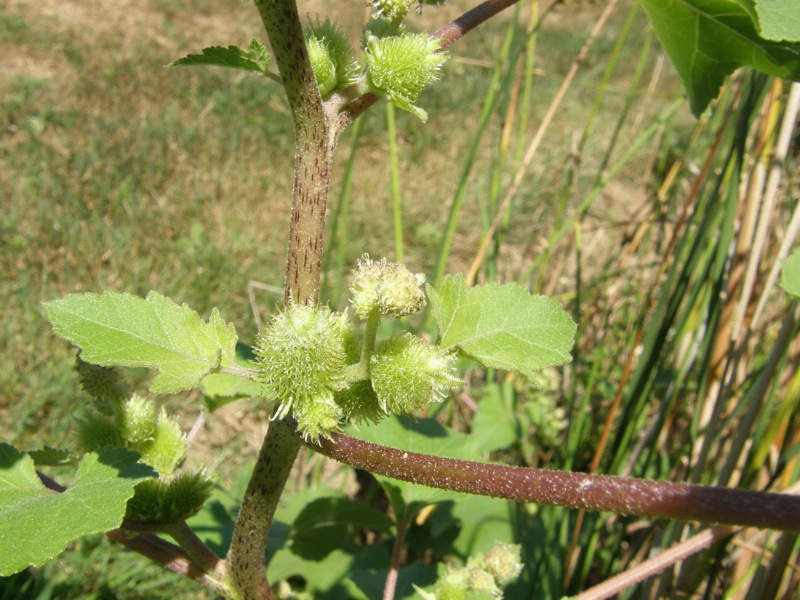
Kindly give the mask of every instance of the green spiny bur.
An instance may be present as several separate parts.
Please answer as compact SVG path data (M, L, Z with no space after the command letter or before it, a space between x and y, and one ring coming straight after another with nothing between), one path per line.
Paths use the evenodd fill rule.
M156 421L155 404L147 398L134 394L122 407L120 418L120 430L121 434L128 444L135 448L136 446L151 441L156 427Z
M186 437L175 419L171 417L162 409L156 421L151 440L141 449L143 462L150 465L163 476L171 475L174 471L185 460L187 449Z
M97 408L103 412L113 412L112 408L131 394L116 368L96 365L83 361L79 354L76 360L75 370L79 377L82 388L89 394L98 401Z
M336 428L342 412L333 400L335 393L347 386L343 373L347 360L345 337L350 326L345 315L333 313L326 307L313 307L305 305L292 305L272 318L265 330L260 333L254 350L259 359L259 370L266 394L279 402L276 419L291 414L298 422L298 429L307 439L316 440L323 434Z
M182 521L196 514L201 508L210 495L214 483L202 472L186 472L171 478L146 480L136 486L134 496L128 503L125 519L130 521L165 524Z
M359 78L359 66L352 48L340 28L328 20L309 23L305 30L306 42L309 57L319 88L320 93L323 98L327 97L334 91L345 87L354 83Z
M376 423L387 415L381 407L380 402L369 380L360 380L352 383L345 389L336 392L334 399L338 406L343 410L345 418L349 421L357 424L368 422Z
M464 384L455 374L454 364L455 358L453 354L410 334L395 335L381 344L371 358L370 367L372 385L385 412L406 414L425 406L430 402L443 400L449 390L459 387Z
M423 34L403 34L384 38L369 36L366 41L367 71L367 79L370 90L400 108L414 114L424 122L427 118L427 112L412 104L418 99L424 88L438 79L438 71L447 58L447 54L439 51L440 42Z
M125 441L123 437L117 420L110 417L92 412L89 412L79 420L77 426L77 444L79 449L84 452L90 452L107 446L120 448L125 447Z

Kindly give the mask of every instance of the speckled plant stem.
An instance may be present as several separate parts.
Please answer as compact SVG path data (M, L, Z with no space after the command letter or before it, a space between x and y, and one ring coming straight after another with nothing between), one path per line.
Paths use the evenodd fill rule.
M520 501L658 518L676 519L800 532L800 497L795 495L645 480L630 478L488 464L420 454L374 444L345 435L333 433L330 440L324 439L314 449L331 458L367 471L431 487Z
M295 170L285 286L286 303L313 304L318 303L323 244L323 236L332 160L336 137L330 134L323 105L309 60L295 0L254 0L265 27L293 115L296 139ZM234 530L227 563L231 586L243 600L270 599L275 597L266 578L264 555L267 537L277 504L300 446L289 425L281 421L273 421L270 426L241 506Z
M324 228L333 154L337 137L332 134L328 125L323 104L308 56L295 0L254 0L268 35L292 112L295 125L296 147L292 207L285 287L285 300L301 304L314 304L318 302Z
M267 536L279 499L292 468L300 443L294 436L292 428L285 421L274 421L270 425L266 438L262 447L237 517L227 561L228 584L242 600L262 600L275 598L267 579L264 559Z
M332 98L327 104L323 104L309 60L295 0L254 0L265 27L293 115L296 139L295 168L285 287L285 301L300 304L318 303L323 247L323 236L333 155L339 134L356 116L368 108L367 103L356 113L342 109L347 98ZM278 501L300 446L300 441L286 422L276 421L271 424L238 515L226 564L229 584L235 597L250 600L275 598L266 577L264 555L267 536ZM442 37L448 45L465 32L517 0L487 0L476 12L471 10L463 24L456 20L456 28Z

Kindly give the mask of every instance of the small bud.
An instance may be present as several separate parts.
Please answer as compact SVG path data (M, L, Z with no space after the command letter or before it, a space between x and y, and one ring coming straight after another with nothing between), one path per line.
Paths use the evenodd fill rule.
M171 478L163 479L148 479L136 485L134 496L127 504L125 519L131 521L166 524L183 521L197 513L211 494L213 483L203 472L186 472Z
M354 312L360 318L365 320L373 310L378 310L381 315L397 318L415 313L425 305L425 296L420 288L425 282L425 276L421 274L413 274L401 263L388 262L384 258L380 262L372 261L366 254L358 262L356 269L353 273L350 290L350 297Z
M392 21L404 18L409 10L413 0L373 0L370 4L374 16Z
M135 445L150 441L152 438L156 427L155 404L151 401L136 394L134 394L128 401L123 404L120 416L120 430L123 437L129 444Z
M439 50L440 42L423 34L402 34L402 35L380 38L372 36L367 37L365 50L367 59L367 81L370 91L392 103L399 108L411 112L423 121L427 121L427 113L413 104L419 97L424 88L438 79L438 70L447 59L447 55Z
M334 430L341 414L340 410L333 400L334 394L346 386L343 370L346 365L347 355L345 343L349 328L346 315L333 313L326 307L314 307L302 305L293 305L274 316L266 328L259 334L254 352L259 358L258 365L266 394L280 402L274 418L282 418L291 412L293 417L298 420L298 429L309 439L316 440L327 431Z
M469 565L462 568L454 569L445 574L436 584L434 592L436 600L490 600L502 597L502 593L498 588L492 575L480 568L473 565Z
M433 401L442 401L448 391L464 384L455 375L454 363L455 359L453 354L410 334L394 335L394 336L381 344L372 357L370 363L371 381L382 408L388 413L406 414L424 406Z
M162 476L170 476L185 459L187 450L187 443L186 438L177 421L172 418L162 409L158 417L151 440L140 448L143 462L151 466Z
M503 543L498 543L485 554L480 562L492 575L499 586L505 586L520 575L523 565L520 561L520 545L514 545Z
M325 99L334 91L352 84L358 79L360 69L352 48L341 29L328 20L323 21L310 22L305 29L306 43L310 61L319 87L321 96Z

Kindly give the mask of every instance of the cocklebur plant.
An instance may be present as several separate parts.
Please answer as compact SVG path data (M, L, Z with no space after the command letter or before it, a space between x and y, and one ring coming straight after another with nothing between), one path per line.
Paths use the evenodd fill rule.
M364 323L359 337L346 315L320 306L319 295L325 216L334 149L343 130L381 97L424 119L425 113L415 105L425 87L437 79L448 45L513 2L489 0L431 36L405 33L401 20L408 3L373 3L375 18L365 27L364 54L358 70L336 27L318 19L304 30L293 0L255 0L275 56L256 40L246 48L209 48L171 64L228 66L258 73L283 85L295 124L296 158L284 307L261 334L257 344L258 364L248 363L237 354L237 331L214 309L206 321L191 309L153 291L144 299L125 294L78 294L46 303L45 312L55 332L80 348L83 361L97 366L147 368L158 372L150 384L152 394L173 394L200 388L221 377L243 380L274 401L273 418L237 515L227 557L217 556L190 531L184 521L207 497L210 485L202 472L179 471L187 446L173 420L142 397L120 392L116 378L97 376L96 406L109 399L113 403L87 416L79 437L86 452L80 459L75 479L67 490L35 470L48 464L38 453L23 454L7 445L0 446L0 464L4 470L2 538L15 541L0 548L0 575L47 562L78 536L101 532L172 569L190 576L229 598L274 598L264 568L265 545L281 494L301 445L376 474L448 490L594 510L799 530L797 499L767 494L460 461L367 443L337 432L342 422L379 422L388 411L411 412L427 402L443 400L460 381L452 366L455 355L469 358L482 368L515 371L531 379L543 368L568 363L576 326L558 302L532 294L519 284L469 286L462 276L450 276L425 290L438 331L435 344L406 334L376 343L377 324L382 317L408 315L405 296L419 309L421 278L386 295L381 277L371 271L390 262L366 263L369 280L353 286L362 297L353 303L353 314ZM458 579L468 584L453 593L482 591L495 596L517 567L489 571L474 561ZM693 107L709 99L709 86L704 83L692 94ZM398 563L391 563L384 597L391 597ZM177 547L148 535L163 530L176 539ZM751 59L761 68L779 70L759 55ZM404 521L396 522L397 540L402 540Z
M306 440L316 442L338 430L341 420L377 422L389 414L410 414L433 401L442 401L450 390L463 384L454 372L455 353L408 334L393 336L376 347L377 327L382 317L399 318L414 314L426 304L422 287L425 275L410 273L404 265L383 260L375 262L365 255L359 262L352 278L350 302L354 313L365 323L360 350L354 353L355 331L347 313L335 313L326 307L290 304L274 316L259 335L254 351L258 359L258 379L264 382L265 395L279 402L273 418L280 419L290 415L297 421L297 428Z

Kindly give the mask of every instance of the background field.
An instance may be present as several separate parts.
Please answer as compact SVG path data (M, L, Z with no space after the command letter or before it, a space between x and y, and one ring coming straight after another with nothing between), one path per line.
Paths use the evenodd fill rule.
M278 86L252 74L216 69L164 69L163 64L210 45L247 45L253 37L266 41L254 7L246 3L199 0L41 1L8 0L0 13L0 315L0 438L24 449L67 445L83 398L73 371L74 350L51 334L40 309L41 302L75 292L112 290L142 295L154 289L207 315L215 305L249 344L257 332L254 310L263 319L280 296L257 289L255 306L248 295L248 281L281 287L291 188L292 127ZM621 413L632 430L655 419L659 426L647 439L664 458L638 472L641 456L635 435L616 438L614 459L603 463L612 472L705 481L713 460L689 474L680 462L703 442L697 421L710 392L713 328L725 329L724 304L714 283L731 280L732 267L703 270L726 259L712 254L741 215L739 177L761 159L771 102L780 104L783 87L743 73L724 93L717 113L698 122L690 115L676 77L632 0L621 1L589 49L535 156L521 171L520 184L476 279L518 280L569 305L581 326L575 364L554 378L546 406L563 408L568 423L549 440L517 445L505 455L511 462L589 469L602 425ZM447 272L468 271L552 99L607 4L568 2L549 11L539 31L525 33L532 5L503 15L456 45L438 83L419 102L431 115L427 125L396 110L404 260L435 279L439 253L445 253ZM381 103L366 114L357 137L348 131L340 142L330 208L326 301L343 308L344 277L359 255L396 256L386 110ZM152 597L169 576L91 539L26 583L45 597ZM704 261L689 275L699 294L665 330L664 338L639 338L660 301L675 290L660 287L672 274L661 260L676 251L670 241L699 173L707 182L708 222L689 227L680 240L705 239ZM267 424L265 410L238 403L212 415L196 441L196 460L209 464L227 485L258 449ZM773 404L754 420L777 464L760 482L793 478L797 387L791 376L798 352L789 343L773 376ZM782 297L763 287L770 309L747 349L743 378L760 372L786 311ZM774 261L796 191L798 171L790 155L758 274L766 274ZM670 341L646 389L620 382L629 356L645 354L668 337ZM365 12L361 2L301 2L301 14L332 13L355 41ZM414 27L436 29L472 3L457 1L413 19ZM731 456L730 436L742 414L736 408L718 409L727 420L715 430L720 462ZM166 400L190 428L200 412L197 393ZM449 246L444 235L455 197L463 199ZM744 471L761 469L760 458L740 449ZM520 383L515 389L522 404L542 397ZM470 373L476 397L493 375ZM738 147L743 161L735 172L723 156ZM621 553L604 561L612 571L634 556ZM605 567L585 567L586 581L606 577ZM725 401L740 407L745 387ZM718 134L725 151L709 152ZM617 386L630 392L615 406ZM206 597L188 584L183 593Z

